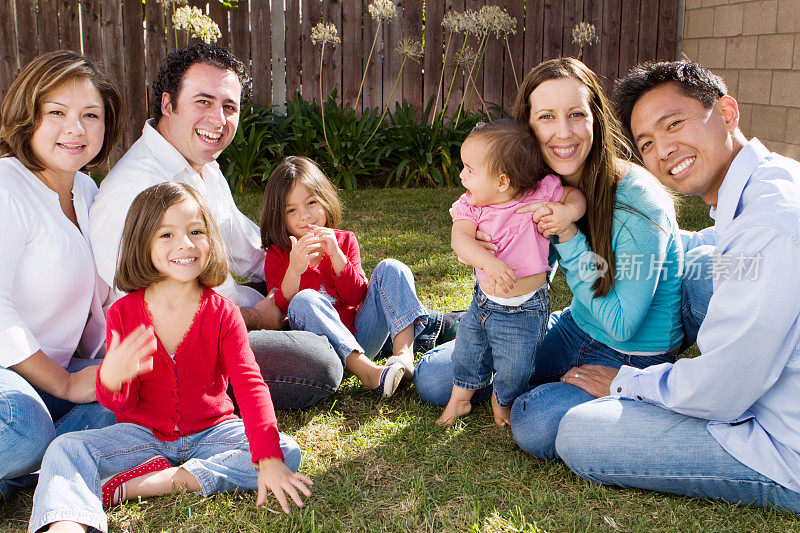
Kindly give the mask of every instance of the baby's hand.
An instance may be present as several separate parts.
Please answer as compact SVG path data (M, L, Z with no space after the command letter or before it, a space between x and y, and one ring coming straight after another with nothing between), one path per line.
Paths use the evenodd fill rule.
M265 503L268 491L273 492L285 514L290 514L290 509L286 495L287 493L298 508L305 507L297 490L309 497L311 493L309 488L314 482L305 475L293 472L278 458L261 459L256 467L258 471L258 491L256 503L259 507Z
M309 232L298 239L294 236L290 236L291 246L289 267L300 277L307 269L311 261L321 254L321 246L320 239L313 232Z
M550 210L550 214L543 214L533 221L537 223L538 230L546 237L554 235L563 235L573 228L575 220L572 217L572 211L566 205L556 202L551 202L543 205Z
M120 341L118 332L112 330L112 337L104 360L100 368L99 374L101 384L108 390L112 392L120 392L123 384L141 374L151 371L153 367L152 355L156 351L157 341L152 327L147 327L140 325L124 339Z
M508 265L500 259L496 258L492 258L482 269L494 286L493 295L497 295L500 293L507 293L512 289L516 282L516 277L514 273L515 268Z

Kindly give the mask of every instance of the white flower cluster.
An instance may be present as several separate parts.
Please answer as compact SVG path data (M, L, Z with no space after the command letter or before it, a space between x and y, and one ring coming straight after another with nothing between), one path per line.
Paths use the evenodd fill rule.
M192 37L198 38L207 43L214 43L222 36L218 25L210 18L204 14L196 7L185 6L177 9L172 18L174 29L186 29Z
M187 0L156 0L156 3L158 3L166 6L171 5L185 5L187 2Z
M313 44L330 43L334 46L340 42L337 30L333 23L326 23L320 22L312 29L310 37Z
M406 37L401 40L396 47L395 51L402 56L409 59L417 60L423 56L424 52L423 42Z
M573 43L583 48L585 46L590 45L599 41L596 32L596 28L592 23L581 22L575 26L572 31Z
M466 32L481 37L492 31L499 38L516 33L516 18L510 16L504 9L494 5L487 5L476 11L469 9L463 12L450 12L444 17L442 25L447 31L455 33Z
M368 6L368 10L373 19L377 22L390 22L396 15L396 5L390 0L375 0Z
M474 64L478 61L479 57L477 51L468 46L466 46L455 53L454 58L457 67L461 69L465 73L469 72Z

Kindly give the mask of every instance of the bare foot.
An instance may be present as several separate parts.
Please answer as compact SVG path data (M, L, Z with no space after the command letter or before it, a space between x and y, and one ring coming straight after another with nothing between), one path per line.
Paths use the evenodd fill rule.
M61 532L68 533L72 532L77 533L82 533L87 531L87 526L75 522L65 521L58 521L50 524L48 529L45 531L52 532Z
M468 414L471 410L472 406L469 399L463 400L451 398L442 415L436 420L436 424L451 426L457 418Z
M503 427L506 426L510 426L510 407L502 407L498 405L496 398L493 393L491 396L491 405L493 414L494 422L497 426Z

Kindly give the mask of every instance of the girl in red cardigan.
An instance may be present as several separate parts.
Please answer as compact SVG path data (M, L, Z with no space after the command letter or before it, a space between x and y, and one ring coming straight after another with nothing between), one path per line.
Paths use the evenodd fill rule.
M295 472L300 464L300 451L296 441L279 433L269 392L250 349L245 325L237 306L211 288L223 282L228 271L220 234L202 198L188 185L166 182L146 189L133 201L125 224L120 259L115 283L120 290L130 293L111 306L107 316L108 351L95 380L97 401L115 413L118 424L101 429L66 434L54 441L44 456L29 529L34 532L49 524L52 530L77 525L107 531L107 520L102 508L130 498L155 496L180 490L201 491L204 495L241 489L258 490L256 504L263 505L268 490L274 493L285 513L289 511L287 494L299 508L303 506L299 493L310 495L311 479ZM234 414L232 402L226 392L228 380L234 387L244 422Z
M406 265L393 259L384 260L377 266L368 282L362 267L358 242L353 232L336 229L342 219L342 207L335 188L313 161L304 157L288 157L273 170L267 182L261 216L262 245L266 251L265 276L268 289L275 290L275 302L287 315L291 329L305 330L325 336L340 356L346 369L358 377L363 384L386 399L393 394L404 376L410 377L413 372L413 341L423 328L423 319L429 314L416 296L413 274ZM393 353L384 367L372 361L391 334Z

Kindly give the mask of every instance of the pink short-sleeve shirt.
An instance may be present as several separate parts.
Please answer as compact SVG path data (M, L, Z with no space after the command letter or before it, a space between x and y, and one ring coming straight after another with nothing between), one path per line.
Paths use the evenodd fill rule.
M529 213L525 214L516 213L517 209L529 204L543 202L557 202L561 200L563 189L558 177L550 174L541 180L535 190L528 190L520 199L504 204L497 204L478 207L470 205L466 199L466 195L462 195L452 206L451 213L453 220L468 220L476 225L477 229L490 235L492 243L499 248L495 255L509 265L516 267L515 275L519 278L551 270L548 263L549 249L549 240L540 234ZM478 280L485 283L488 279L482 270L476 269Z

